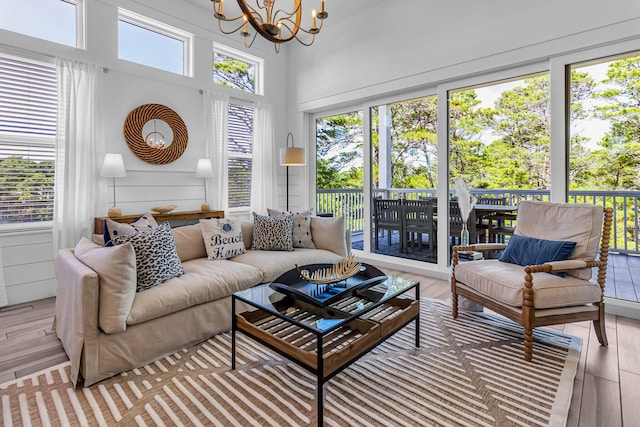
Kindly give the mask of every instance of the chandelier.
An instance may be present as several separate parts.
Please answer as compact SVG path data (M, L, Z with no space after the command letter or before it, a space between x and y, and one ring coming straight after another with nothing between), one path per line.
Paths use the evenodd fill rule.
M305 46L309 46L313 44L316 35L322 28L323 20L327 18L328 14L324 9L324 0L320 0L320 11L313 10L311 14L311 25L307 30L301 26L302 14L301 0L292 0L293 8L290 12L276 8L276 0L255 0L255 6L248 4L251 0L236 0L243 14L233 18L228 18L223 11L224 0L211 0L213 4L214 14L218 21L220 31L225 34L231 34L240 30L244 40L244 45L248 48L252 46L258 33L266 39L274 43L276 52L279 52L279 44L295 39ZM223 22L236 22L240 21L239 25L231 30L223 29ZM251 25L256 32L252 37L247 24Z

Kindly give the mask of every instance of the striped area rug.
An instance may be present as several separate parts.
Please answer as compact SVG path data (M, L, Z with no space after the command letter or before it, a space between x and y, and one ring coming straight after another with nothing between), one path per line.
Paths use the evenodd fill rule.
M414 324L405 328L325 384L324 424L328 426L404 426L437 425L466 426L565 426L582 343L578 338L542 329L534 334L534 362L528 363L523 360L522 330L512 322L490 314L462 312L458 320L452 320L450 306L440 301L422 299L421 304L421 349L414 349ZM295 364L239 334L237 370L230 369L231 334L225 333L141 368L129 371L90 387L74 389L70 386L68 362L41 372L0 386L3 425L158 426L168 425L203 426L283 426L316 425L315 377Z

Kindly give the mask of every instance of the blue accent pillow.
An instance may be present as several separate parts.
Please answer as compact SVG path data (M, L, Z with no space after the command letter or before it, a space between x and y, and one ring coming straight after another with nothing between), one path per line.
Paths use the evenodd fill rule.
M576 242L546 240L516 235L513 235L499 260L505 262L524 266L545 264L547 262L568 260L575 250ZM565 273L551 273L561 277L565 277Z

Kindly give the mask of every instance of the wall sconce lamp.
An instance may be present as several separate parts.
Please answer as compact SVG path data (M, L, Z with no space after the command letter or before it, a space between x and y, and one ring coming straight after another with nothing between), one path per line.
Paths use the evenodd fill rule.
M122 210L116 206L116 192L115 177L125 177L126 173L122 155L117 153L106 153L104 159L101 175L103 177L112 177L113 195L113 206L108 211L108 217L118 217L122 215Z
M298 148L294 147L294 139L292 134L290 131L287 136L287 148L280 148L280 163L282 166L286 166L286 210L289 211L289 166L302 166L306 165L305 148ZM291 140L291 147L289 147L289 137Z
M211 210L209 203L207 201L207 190L206 186L207 178L213 178L214 176L212 166L210 159L198 159L195 173L196 177L203 178L204 182L205 202L201 206L201 211L207 211Z

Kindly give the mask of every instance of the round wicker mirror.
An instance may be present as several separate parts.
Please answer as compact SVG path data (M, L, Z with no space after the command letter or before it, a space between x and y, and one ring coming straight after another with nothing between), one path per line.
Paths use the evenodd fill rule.
M186 126L183 121L177 113L168 107L158 104L145 104L136 108L129 113L124 124L124 138L132 152L139 158L144 161L153 164L165 164L170 163L178 159L185 151L188 141L188 134ZM170 128L173 133L173 139L168 146L156 146L147 142L143 132L143 128L146 123L155 119L163 120Z

